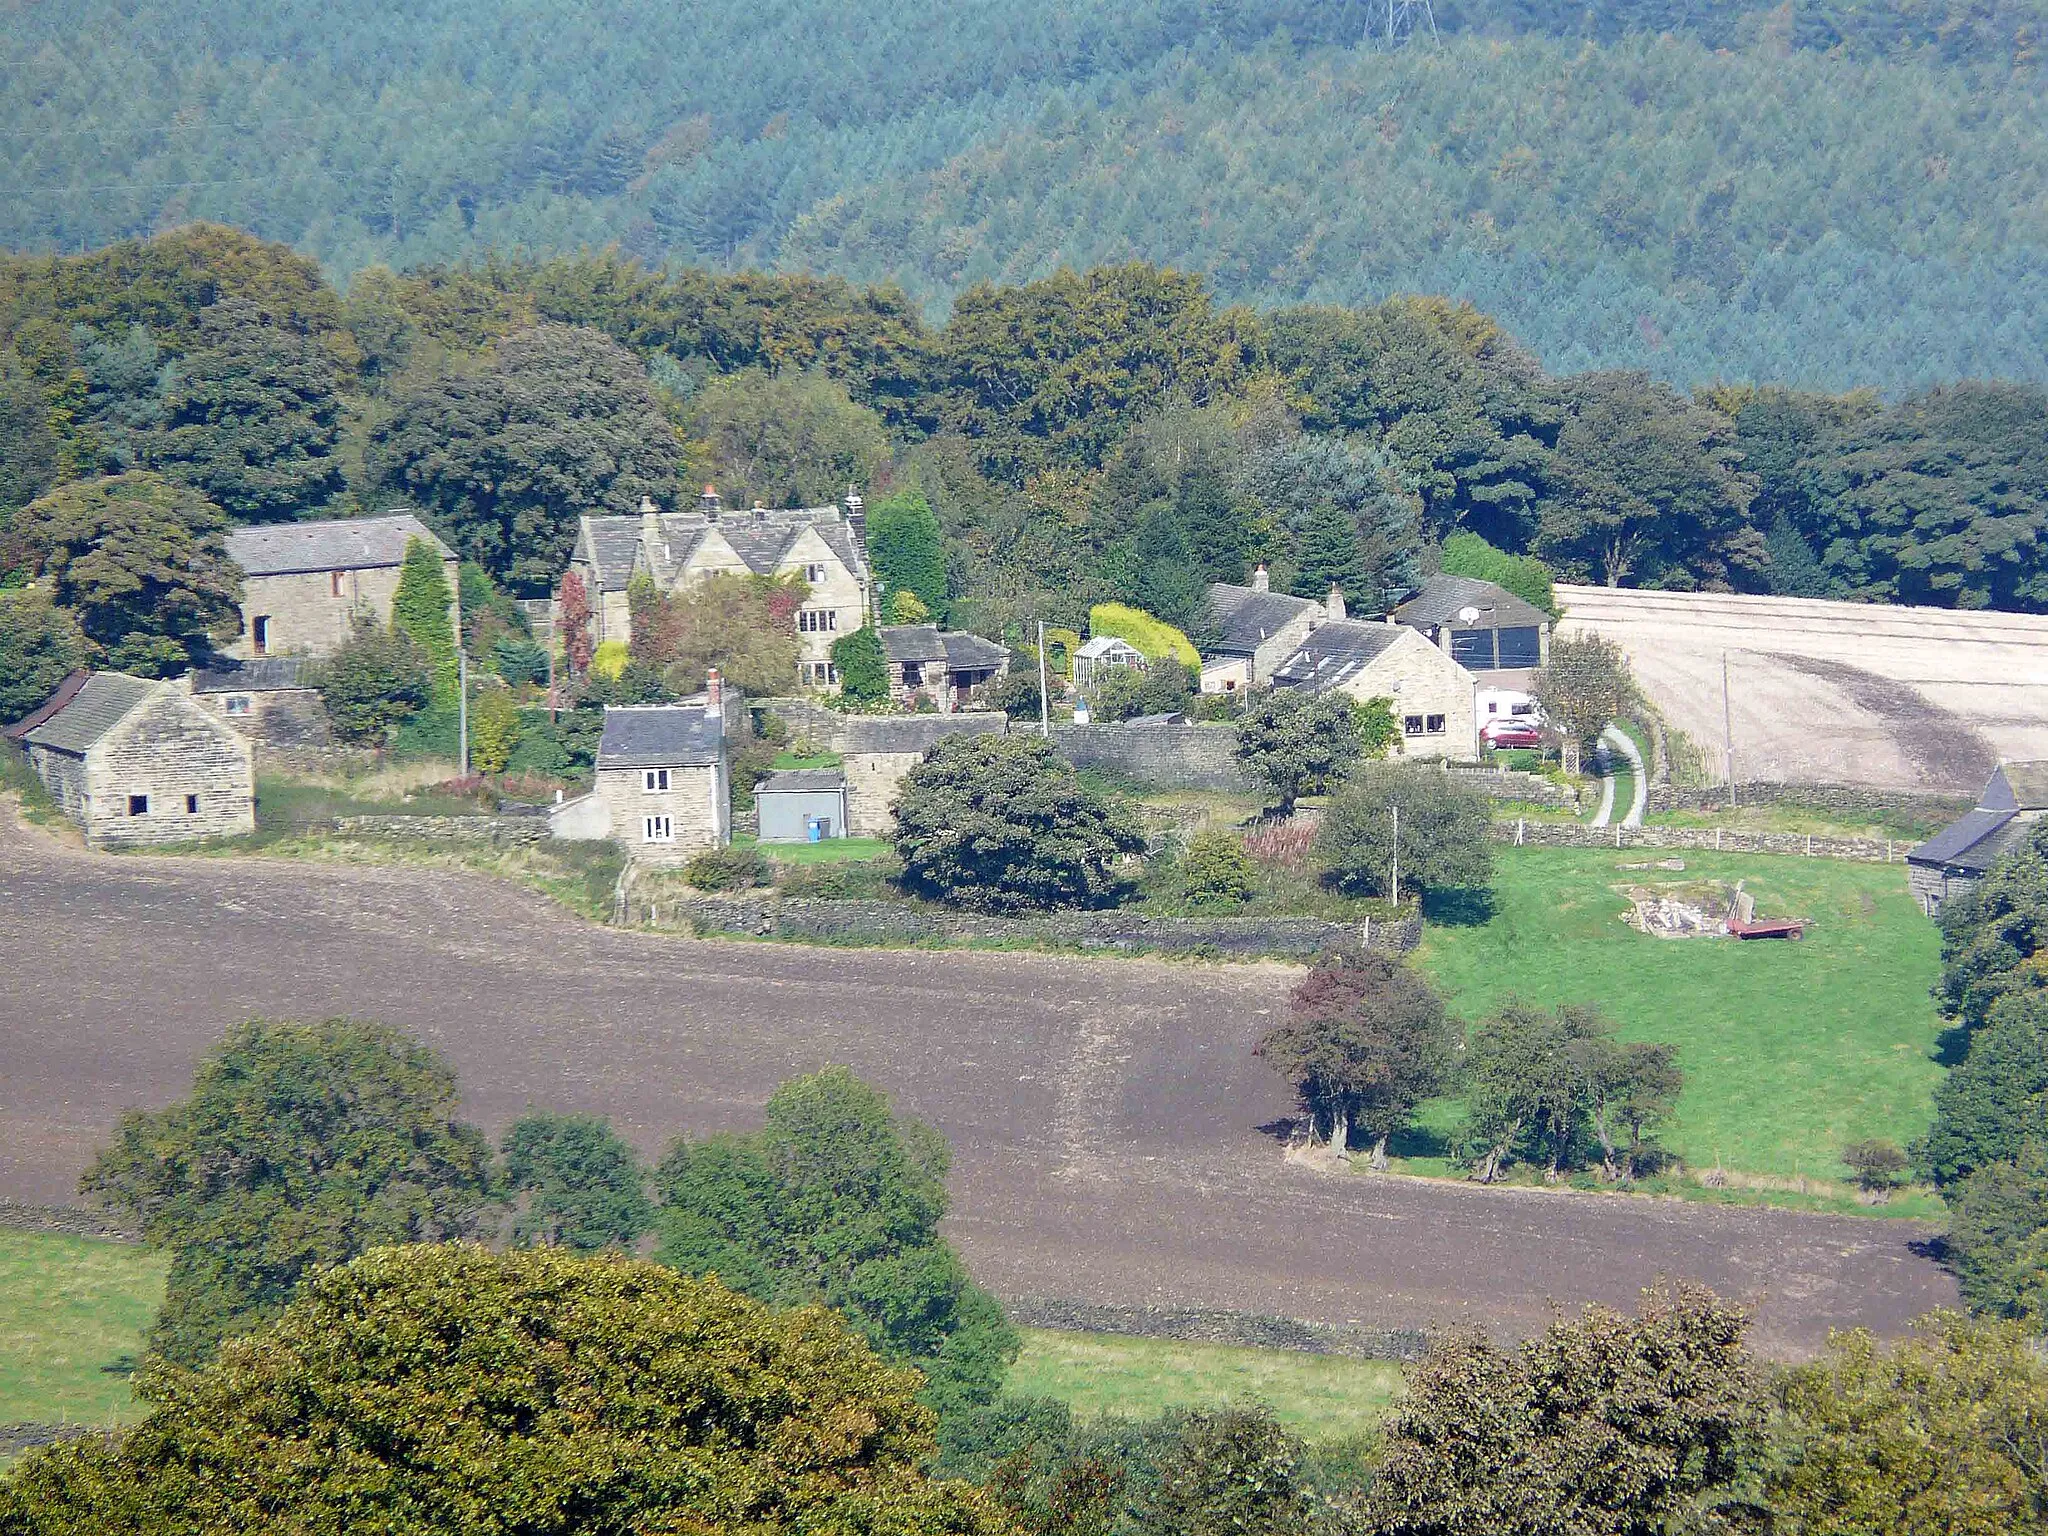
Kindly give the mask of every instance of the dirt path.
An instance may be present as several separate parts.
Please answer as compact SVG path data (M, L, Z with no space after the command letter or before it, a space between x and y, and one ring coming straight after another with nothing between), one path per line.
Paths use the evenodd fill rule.
M771 1088L791 1074L843 1061L943 1130L955 1147L953 1234L975 1272L1000 1293L1121 1304L1193 1305L1387 1326L1466 1321L1510 1335L1541 1327L1556 1303L1628 1302L1657 1275L1691 1275L1757 1304L1760 1342L1781 1354L1806 1352L1835 1324L1898 1331L1912 1315L1954 1299L1952 1283L1911 1247L1925 1232L1907 1224L1314 1174L1285 1166L1264 1127L1286 1113L1287 1097L1248 1051L1281 1009L1293 973L1279 966L1219 967L1022 955L866 951L682 941L590 927L498 882L463 874L257 861L92 857L0 828L0 1197L60 1203L124 1107L160 1104L187 1089L195 1060L229 1023L249 1015L377 1017L416 1032L457 1063L469 1113L494 1130L531 1105L603 1111L649 1153L676 1134L753 1125Z

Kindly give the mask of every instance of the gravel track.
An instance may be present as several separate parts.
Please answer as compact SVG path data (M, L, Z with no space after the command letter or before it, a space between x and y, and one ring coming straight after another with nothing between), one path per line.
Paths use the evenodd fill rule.
M467 873L265 861L91 856L0 826L0 1198L62 1203L123 1108L161 1104L185 1091L196 1059L232 1022L250 1015L379 1017L447 1051L459 1070L467 1112L494 1132L530 1105L602 1111L650 1154L675 1135L755 1125L765 1096L786 1076L839 1061L888 1088L902 1107L937 1124L955 1146L953 1235L976 1274L999 1293L1122 1305L1193 1306L1384 1327L1469 1323L1509 1337L1541 1328L1556 1307L1597 1300L1625 1306L1658 1275L1697 1277L1757 1307L1759 1343L1783 1356L1810 1353L1837 1324L1898 1332L1912 1316L1956 1297L1951 1281L1915 1249L1930 1233L1914 1224L1317 1173L1283 1163L1273 1132L1288 1099L1248 1050L1281 1009L1294 973L1283 966L1217 966L1031 955L870 951L678 940L588 926L514 887Z

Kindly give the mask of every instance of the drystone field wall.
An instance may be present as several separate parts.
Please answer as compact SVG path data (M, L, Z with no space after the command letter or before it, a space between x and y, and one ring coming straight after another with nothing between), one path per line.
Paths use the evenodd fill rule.
M1560 635L1599 634L1621 645L1645 691L1672 726L1686 734L1716 769L1723 764L1723 656L1727 661L1729 736L1737 782L1833 783L1957 795L1975 794L1997 761L2048 758L2048 617L1725 594L1655 592L1559 584Z
M1053 725L1051 738L1057 750L1078 768L1107 772L1123 779L1159 788L1211 790L1238 793L1254 787L1232 755L1237 741L1234 727L1220 724L1139 725L1107 723Z
M1519 846L1594 848L1611 850L1662 849L1777 854L1884 863L1902 862L1916 845L1913 841L1876 838L1842 838L1707 828L1621 827L1597 828L1578 823L1563 823L1509 818L1493 823L1494 841Z
M629 924L690 931L700 935L730 934L846 945L932 945L1001 944L1156 953L1210 954L1238 958L1272 957L1308 959L1333 948L1361 945L1387 953L1406 953L1421 941L1418 919L1345 925L1312 918L1178 918L1120 911L1070 912L1031 918L1008 918L944 911L902 902L756 896L674 896L633 894L623 915Z
M1975 804L1973 796L1947 795L1853 785L1752 782L1737 784L1733 798L1738 806L1781 805L1849 815L1906 814L1942 823L1961 815ZM1729 792L1725 785L1685 786L1658 784L1649 788L1648 809L1652 812L1683 811L1716 811L1728 808Z
M306 823L306 831L328 830L345 835L371 836L394 841L427 842L449 841L507 846L533 844L548 840L551 825L545 814L528 816L447 816L353 815Z

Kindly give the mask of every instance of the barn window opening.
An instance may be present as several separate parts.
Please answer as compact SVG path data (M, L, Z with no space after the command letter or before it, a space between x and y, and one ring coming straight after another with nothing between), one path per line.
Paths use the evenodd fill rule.
M338 570L330 572L331 596L338 598L343 595L343 572Z
M647 842L673 842L674 838L672 819L667 816L651 816L643 819L643 840Z
M188 814L197 814L200 808L199 796L195 794L187 794L185 798L185 809Z
M149 810L149 797L145 795L129 795L128 800L128 813L131 817L147 815Z
M270 615L256 615L251 622L252 648L255 654L259 656L267 654L270 641Z
M228 695L225 701L225 713L229 716L246 716L250 713L251 701L249 697L244 695Z

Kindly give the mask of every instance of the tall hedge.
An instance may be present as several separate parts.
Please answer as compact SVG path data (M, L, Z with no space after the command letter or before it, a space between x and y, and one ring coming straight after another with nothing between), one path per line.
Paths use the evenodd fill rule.
M1092 606L1089 618L1091 636L1124 639L1150 661L1173 657L1199 673L1201 663L1198 652L1184 632L1140 609L1125 604L1111 602Z
M399 583L393 602L392 628L407 635L426 653L434 670L436 702L453 705L458 686L459 666L453 616L454 599L447 580L441 553L428 541L415 537L408 541Z

